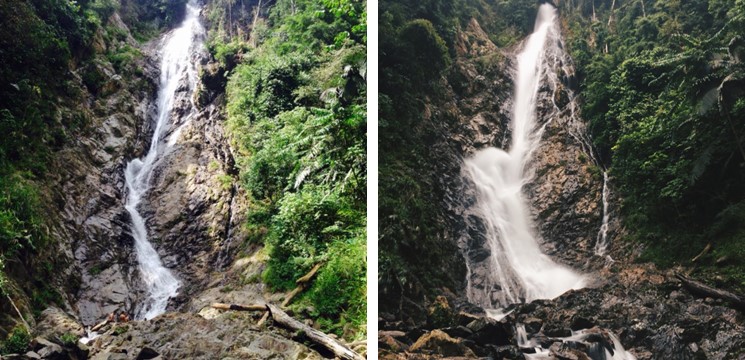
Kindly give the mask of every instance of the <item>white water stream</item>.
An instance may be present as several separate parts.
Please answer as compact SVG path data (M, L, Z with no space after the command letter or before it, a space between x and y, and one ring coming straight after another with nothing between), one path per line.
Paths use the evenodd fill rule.
M596 255L602 256L606 254L608 243L608 234L610 214L609 213L609 202L610 190L608 184L608 175L606 170L603 174L603 188L602 195L603 213L602 222L596 241L594 250Z
M189 96L196 80L196 68L191 56L197 47L201 46L200 40L204 31L198 19L199 8L193 0L187 6L185 19L181 25L165 36L161 50L159 89L157 101L157 114L155 128L148 152L144 158L131 160L126 166L125 175L127 194L125 207L132 219L131 233L135 241L136 255L141 276L149 297L137 307L135 317L139 319L150 319L165 312L169 299L176 295L181 282L163 264L157 252L148 240L148 233L145 221L138 208L148 191L155 166L164 154L167 146L165 137L169 129L176 122L171 118L174 101L179 93L179 84L186 78L190 86Z
M558 38L559 32L556 9L551 4L542 4L539 9L533 34L528 38L521 53L517 57L517 62L511 144L508 152L495 148L483 149L465 162L478 191L477 209L486 226L487 245L490 251L490 284L482 290L469 287L468 292L469 300L485 307L505 306L511 303L554 298L571 289L578 289L585 286L585 277L569 268L555 262L541 251L522 190L526 180L526 167L530 160L532 152L538 147L543 128L539 128L536 119L538 91L543 77L549 69L545 61L548 39Z

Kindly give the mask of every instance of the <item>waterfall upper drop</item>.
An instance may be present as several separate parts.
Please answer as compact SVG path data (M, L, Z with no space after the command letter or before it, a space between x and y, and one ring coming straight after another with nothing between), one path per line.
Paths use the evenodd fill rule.
M529 36L517 58L513 115L511 123L511 144L508 152L495 148L486 148L476 153L472 158L465 161L465 166L477 190L477 202L474 210L485 225L485 246L490 252L486 284L478 287L473 286L469 267L468 297L470 301L487 308L505 306L511 303L546 298L554 298L571 289L577 289L585 286L585 277L566 267L555 262L541 251L536 233L523 192L523 186L529 180L526 172L532 153L538 146L543 131L536 119L538 94L542 79L547 70L546 61L547 46L558 46L549 40L559 36L556 8L549 4L542 4L539 9L533 34Z
M162 39L159 87L157 102L157 112L155 127L147 154L143 158L134 159L127 164L125 172L127 195L124 206L132 218L131 232L134 239L138 265L142 279L148 292L148 299L138 305L135 316L139 319L150 319L165 312L169 299L176 296L180 283L176 278L163 264L157 252L149 242L146 223L138 208L148 191L153 172L159 161L166 153L168 145L165 138L172 125L176 124L178 119L172 119L172 110L176 99L180 96L191 96L195 87L196 77L196 64L193 56L201 47L204 30L198 19L199 7L193 0L186 5L186 17L182 24ZM188 83L188 88L184 91L180 84L185 79ZM186 117L190 116L197 110L192 106Z

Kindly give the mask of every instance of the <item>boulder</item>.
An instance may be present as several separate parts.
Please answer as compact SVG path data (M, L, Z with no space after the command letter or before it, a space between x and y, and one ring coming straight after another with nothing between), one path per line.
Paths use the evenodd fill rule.
M418 353L435 354L446 356L456 356L475 357L475 354L458 340L451 337L441 330L434 330L419 338L409 349L410 352Z

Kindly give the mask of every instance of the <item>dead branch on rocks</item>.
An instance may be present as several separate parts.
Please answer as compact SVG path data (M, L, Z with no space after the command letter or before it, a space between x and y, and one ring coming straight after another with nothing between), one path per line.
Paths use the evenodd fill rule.
M293 331L300 331L312 341L332 351L334 355L342 359L351 360L365 360L362 356L352 350L329 336L298 321L291 317L275 305L267 304L267 307L271 313L272 319L278 324Z
M690 292L696 295L705 296L722 299L729 302L740 309L745 310L745 299L737 294L711 287L702 283L691 279L679 274L675 275Z
M312 341L328 349L341 359L354 360L365 360L362 356L328 335L310 327L291 317L277 306L270 304L262 305L254 304L246 305L218 303L213 303L210 307L222 310L249 311L258 311L267 310L266 314L269 314L275 322L281 326L294 331L300 331ZM367 342L355 342L350 345L365 345Z

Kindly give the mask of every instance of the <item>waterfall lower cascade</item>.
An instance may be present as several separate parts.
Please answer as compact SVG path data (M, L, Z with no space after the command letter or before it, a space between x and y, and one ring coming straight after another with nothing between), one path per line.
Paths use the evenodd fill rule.
M168 132L178 119L172 119L172 112L175 100L180 96L187 96L191 98L196 81L196 66L193 55L201 48L201 40L204 34L204 29L198 20L199 6L192 0L187 4L185 21L162 39L159 87L157 102L157 113L155 127L147 154L142 158L132 160L126 165L125 176L127 193L125 207L132 219L131 232L134 239L138 267L149 297L138 305L134 315L138 319L150 319L165 312L169 299L176 296L181 283L163 264L157 252L148 240L148 233L145 220L138 209L149 189L151 178L159 161L165 154L169 146L165 138ZM186 80L189 86L185 95L183 88L180 84ZM196 110L191 106L190 117Z
M557 51L555 42L547 41L559 37L556 8L549 4L542 4L539 9L534 31L525 42L523 50L517 57L517 67L510 151L493 148L482 149L464 163L478 192L475 211L485 224L486 247L490 253L486 286L472 287L469 267L468 296L469 300L486 308L496 308L523 301L554 298L571 289L578 289L585 286L586 278L569 268L555 262L541 251L536 233L522 189L526 181L526 168L532 153L538 146L543 129L537 125L537 101L541 80L548 70L546 65L547 51Z

